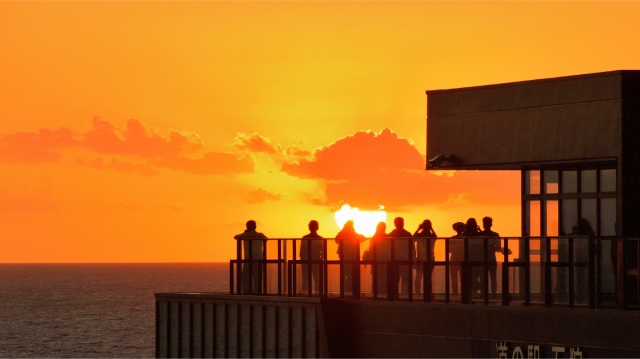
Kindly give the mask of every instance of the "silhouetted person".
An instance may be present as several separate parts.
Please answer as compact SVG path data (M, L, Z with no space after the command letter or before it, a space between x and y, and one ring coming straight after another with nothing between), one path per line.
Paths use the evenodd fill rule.
M244 255L243 259L251 261L248 263L244 263L242 269L242 292L245 294L260 294L262 291L262 272L264 263L263 261L267 237L263 234L256 231L256 221L250 220L246 222L246 231L233 237L242 241Z
M413 236L416 244L417 256L416 273L414 283L415 292L420 294L422 290L423 276L425 268L424 269L425 264L428 278L431 278L433 267L432 261L435 261L435 256L434 252L436 239L430 239L438 237L433 229L431 221L426 218L418 227ZM430 248L430 253L428 253L428 248Z
M363 236L355 231L353 220L348 220L344 225L340 232L336 235L335 239L338 244L338 254L341 260L346 262L343 265L343 284L344 292L352 292L359 291L359 288L354 288L354 279L359 276L359 266L353 262L360 260L360 243L367 239Z
M393 259L396 261L404 261L404 262L415 259L415 248L413 244L412 234L404 229L404 219L401 217L396 217L394 220L395 229L389 233L389 237L396 238L398 239L393 239ZM393 277L394 279L389 289L393 288L393 293L388 293L391 295L396 296L398 292L398 284L400 284L401 292L403 294L408 294L409 290L411 273L412 269L408 263L406 264L396 264L392 266Z
M323 257L323 238L317 232L319 228L319 223L315 220L311 220L308 225L310 233L302 237L299 254L299 258L304 261L320 261ZM304 263L301 265L302 269L302 288L303 294L308 293L309 287L309 280L312 280L314 284L314 289L316 293L319 293L320 271L320 263ZM311 278L309 276L309 272L311 272Z
M483 282L483 272L484 274L483 266L479 263L484 262L484 247L483 242L480 237L481 233L479 226L474 218L469 218L465 225L465 229L463 233L463 237L467 237L468 247L468 257L466 260L470 262L476 262L476 264L471 264L470 279L471 281L470 288L466 288L467 291L471 290L472 295L478 297L482 294ZM469 278L467 273L466 275L463 270L464 278Z
M372 294L375 289L378 296L387 296L388 282L387 278L388 274L388 262L390 259L391 246L386 233L386 222L379 222L376 227L376 231L370 240L370 246L368 250L369 256L375 263L372 267L371 271L372 275Z
M464 258L464 242L461 238L464 231L464 223L460 222L457 222L452 225L454 231L456 231L456 235L450 238L454 238L449 241L449 251L451 254L451 258L449 258L449 266L451 281L451 289L454 294L458 294L458 287L460 272Z
M497 262L495 253L497 252L502 253L501 242L499 234L491 230L492 226L492 217L485 217L482 219L483 225L484 230L480 233L484 238L488 238L487 242L488 254L488 271L490 282L491 294L497 294L497 276L496 278L497 270Z
M579 262L574 271L575 301L580 304L585 304L588 302L589 294L589 262L594 259L589 257L589 244L593 239L595 233L589 221L584 218L580 218L577 228L573 226L573 234L580 236L587 236L587 238L574 238L574 254L575 262Z

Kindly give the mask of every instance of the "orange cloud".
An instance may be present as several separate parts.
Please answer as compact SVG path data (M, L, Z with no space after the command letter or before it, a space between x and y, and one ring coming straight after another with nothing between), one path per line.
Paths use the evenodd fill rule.
M192 174L203 175L230 175L253 172L254 168L254 162L249 158L237 156L229 153L215 152L207 152L202 157L196 158L192 158L180 156L163 158L150 163L155 166L184 171Z
M249 192L246 198L246 202L254 204L262 203L269 200L278 200L284 197L283 195L277 194L272 193L262 188L258 188Z
M11 163L35 163L56 162L61 158L63 149L71 146L78 145L73 132L67 128L60 128L55 130L46 129L42 129L37 132L18 132L14 134L0 136L0 162Z
M321 178L325 184L325 205L334 206L343 201L364 208L376 208L383 204L387 209L400 208L410 205L435 204L442 204L458 197L457 203L461 203L461 199L473 203L510 203L519 196L519 180L508 180L507 184L496 181L497 177L495 172L485 171L458 171L450 175L441 175L425 171L425 156L421 154L411 141L400 138L391 129L384 129L380 132L360 131L315 151L311 159L283 164L282 170L291 175L301 178ZM505 172L508 179L519 178L519 173L511 173ZM312 203L318 203L318 197L314 196ZM463 189L474 188L470 192Z
M280 150L277 147L271 144L271 142L268 138L261 136L256 133L250 135L242 133L238 133L235 142L235 146L240 149L251 152L262 152L272 154L274 154Z
M138 173L144 176L148 176L160 174L158 170L152 167L139 163L122 162L116 158L108 159L97 158L87 163L83 160L77 161L82 164L86 164L91 167L95 169L106 170L114 170L119 172L132 173Z
M75 147L91 151L99 156L111 155L106 158L101 157L90 160L78 159L76 163L98 169L150 175L159 174L158 168L172 169L199 175L228 175L253 172L254 161L247 157L224 152L205 152L203 143L196 133L171 131L166 137L149 128L138 120L132 119L126 122L126 128L119 128L111 123L100 118L94 118L91 129L85 132L75 132L67 128L61 128L56 130L42 129L37 132L21 132L0 137L0 162L11 163L36 163L61 161L65 150Z
M193 133L181 133L174 131L170 131L169 136L165 137L150 130L142 123L135 119L128 120L125 129L119 129L110 123L99 118L93 118L93 128L83 135L82 145L98 153L115 154L137 156L143 158L151 158L177 156L198 151L203 147L199 136Z

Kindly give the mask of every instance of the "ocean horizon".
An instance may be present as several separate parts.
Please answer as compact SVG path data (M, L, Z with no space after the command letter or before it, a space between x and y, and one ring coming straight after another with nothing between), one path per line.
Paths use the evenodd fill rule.
M215 292L226 293L229 289L228 263L181 262L175 263L0 263L0 299L3 304L0 314L0 357L25 358L57 357L62 358L89 357L130 358L155 357L155 293L166 292Z

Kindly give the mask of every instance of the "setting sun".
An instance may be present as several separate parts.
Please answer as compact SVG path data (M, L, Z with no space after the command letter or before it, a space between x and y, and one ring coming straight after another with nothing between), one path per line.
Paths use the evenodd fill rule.
M353 208L347 204L344 204L341 209L335 212L335 219L340 229L344 226L345 222L349 220L354 220L355 228L357 232L366 236L370 236L375 233L376 225L380 222L385 222L386 220L387 214L382 205L380 209L375 211L362 211L357 208Z

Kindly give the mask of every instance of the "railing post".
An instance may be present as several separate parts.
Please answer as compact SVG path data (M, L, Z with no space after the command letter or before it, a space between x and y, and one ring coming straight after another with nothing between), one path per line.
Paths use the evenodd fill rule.
M618 309L625 309L625 295L624 297L625 289L625 269L624 262L625 264L624 253L624 245L625 241L621 238L616 238L616 242L617 264L615 269L617 276L616 274L617 283L616 287L617 291L617 305Z
M267 238L262 241L262 261L259 265L260 271L260 286L262 295L266 295L268 286L267 279L267 265L268 267L267 258Z
M232 260L231 260L229 264L229 291L232 296L234 293L234 264L238 265L237 264L236 261Z
M524 237L524 252L525 260L524 264L525 288L525 305L528 306L531 304L531 295L530 264L530 237Z
M450 249L449 247L450 243L450 239L448 238L444 238L445 240L445 303L450 303Z
M588 304L590 309L594 309L596 305L595 296L595 259L595 240L594 236L588 236L588 255L589 253L588 262L588 291L589 289L588 298Z
M484 253L483 258L483 282L484 302L486 306L489 301L489 279L488 260L489 254L488 243L488 239L486 236L483 240Z
M545 295L544 293L545 301L545 306L550 308L553 304L552 286L551 283L552 279L551 272L551 244L550 237L545 237L545 242L544 265L544 281L545 281L544 285Z
M509 253L508 238L503 238L504 242L503 248L503 254L502 277L502 286L501 284L502 292L502 305L507 306L509 305L510 298L509 277L509 268L510 270L509 261Z
M423 274L422 280L423 294L423 301L428 302L432 302L432 279L434 264L431 258L436 258L432 252L431 240L435 240L430 237L426 237L426 257L424 262L422 266Z
M278 261L277 265L278 281L277 286L278 284L278 295L282 297L283 291L283 287L282 289L283 282L282 278L284 262L283 263L282 244L282 239L278 238L277 241Z
M351 262L356 262L352 266L352 295L354 299L360 299L361 295L360 280L360 269L361 265L360 250L360 242L357 243L357 260Z
M328 257L327 248L328 246L327 239L323 239L323 254L322 259L323 261L321 271L322 269L321 284L321 285L323 293L323 297L328 297Z
M574 249L574 243L575 245L574 237L569 237L569 295L569 306L574 308L575 302L574 280L575 272Z
M236 288L237 294L244 294L243 281L242 277L244 270L244 266L245 264L242 257L242 240L236 239L237 247L237 261L236 272L237 276L236 281Z
M471 290L470 286L471 282L471 274L469 260L469 256L468 239L470 238L464 237L464 257L462 265L461 278L460 284L461 296L461 302L464 304L470 304L470 295Z

